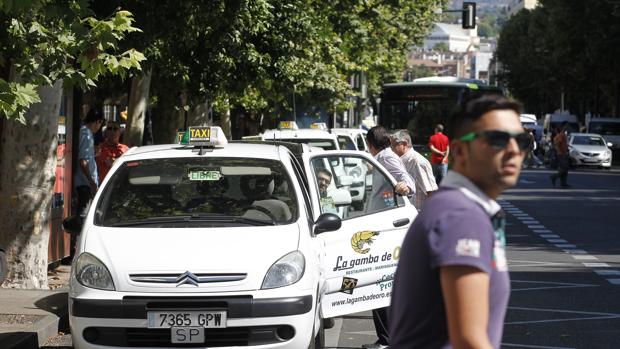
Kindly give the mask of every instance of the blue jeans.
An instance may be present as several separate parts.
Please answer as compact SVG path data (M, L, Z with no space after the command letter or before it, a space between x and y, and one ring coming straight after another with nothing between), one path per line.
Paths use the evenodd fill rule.
M434 174L437 185L439 185L443 178L446 176L448 168L448 164L444 163L439 163L441 164L433 164L433 174Z

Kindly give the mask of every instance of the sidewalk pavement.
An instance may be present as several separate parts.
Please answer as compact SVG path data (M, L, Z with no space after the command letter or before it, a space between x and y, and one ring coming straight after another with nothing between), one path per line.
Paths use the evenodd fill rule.
M51 337L56 336L59 332L68 328L68 282L70 271L70 266L61 266L47 274L50 285L50 290L0 289L0 349L23 349L40 348Z

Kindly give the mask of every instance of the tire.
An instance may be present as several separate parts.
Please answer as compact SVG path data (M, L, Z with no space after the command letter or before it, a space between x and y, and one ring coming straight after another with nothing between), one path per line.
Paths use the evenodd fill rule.
M0 250L0 284L2 284L6 276L8 271L8 267L7 262L6 255L4 251Z

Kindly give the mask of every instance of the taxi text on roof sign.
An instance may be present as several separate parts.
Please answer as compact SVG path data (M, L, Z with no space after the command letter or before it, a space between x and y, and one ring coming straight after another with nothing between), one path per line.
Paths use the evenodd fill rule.
M297 130L298 128L298 126L295 121L280 121L279 123L279 127L277 128L282 129Z
M228 142L221 128L217 126L192 126L182 135L179 133L178 137L181 137L180 143L182 144L194 146L221 147L225 146Z
M212 133L212 129L209 127L189 127L189 141L191 144L206 143L212 143L211 135ZM214 135L216 140L217 134L217 130L213 130Z
M312 123L310 126L311 129L327 130L327 124L323 122L319 122L317 123Z

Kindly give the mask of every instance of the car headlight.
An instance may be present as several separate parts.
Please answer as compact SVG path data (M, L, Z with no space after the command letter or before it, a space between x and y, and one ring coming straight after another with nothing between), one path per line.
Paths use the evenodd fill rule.
M81 284L86 287L104 290L115 290L112 278L110 273L106 266L98 259L89 253L83 253L75 260L74 267L76 280Z
M612 155L612 151L608 149L605 151L605 156L608 157Z
M575 157L576 156L581 156L582 154L576 150L575 149L571 149L573 150L570 150L570 155Z
M300 280L304 273L305 267L305 259L301 252L297 251L294 251L284 256L274 263L269 269L266 274L262 284L261 289L271 289L290 285Z

